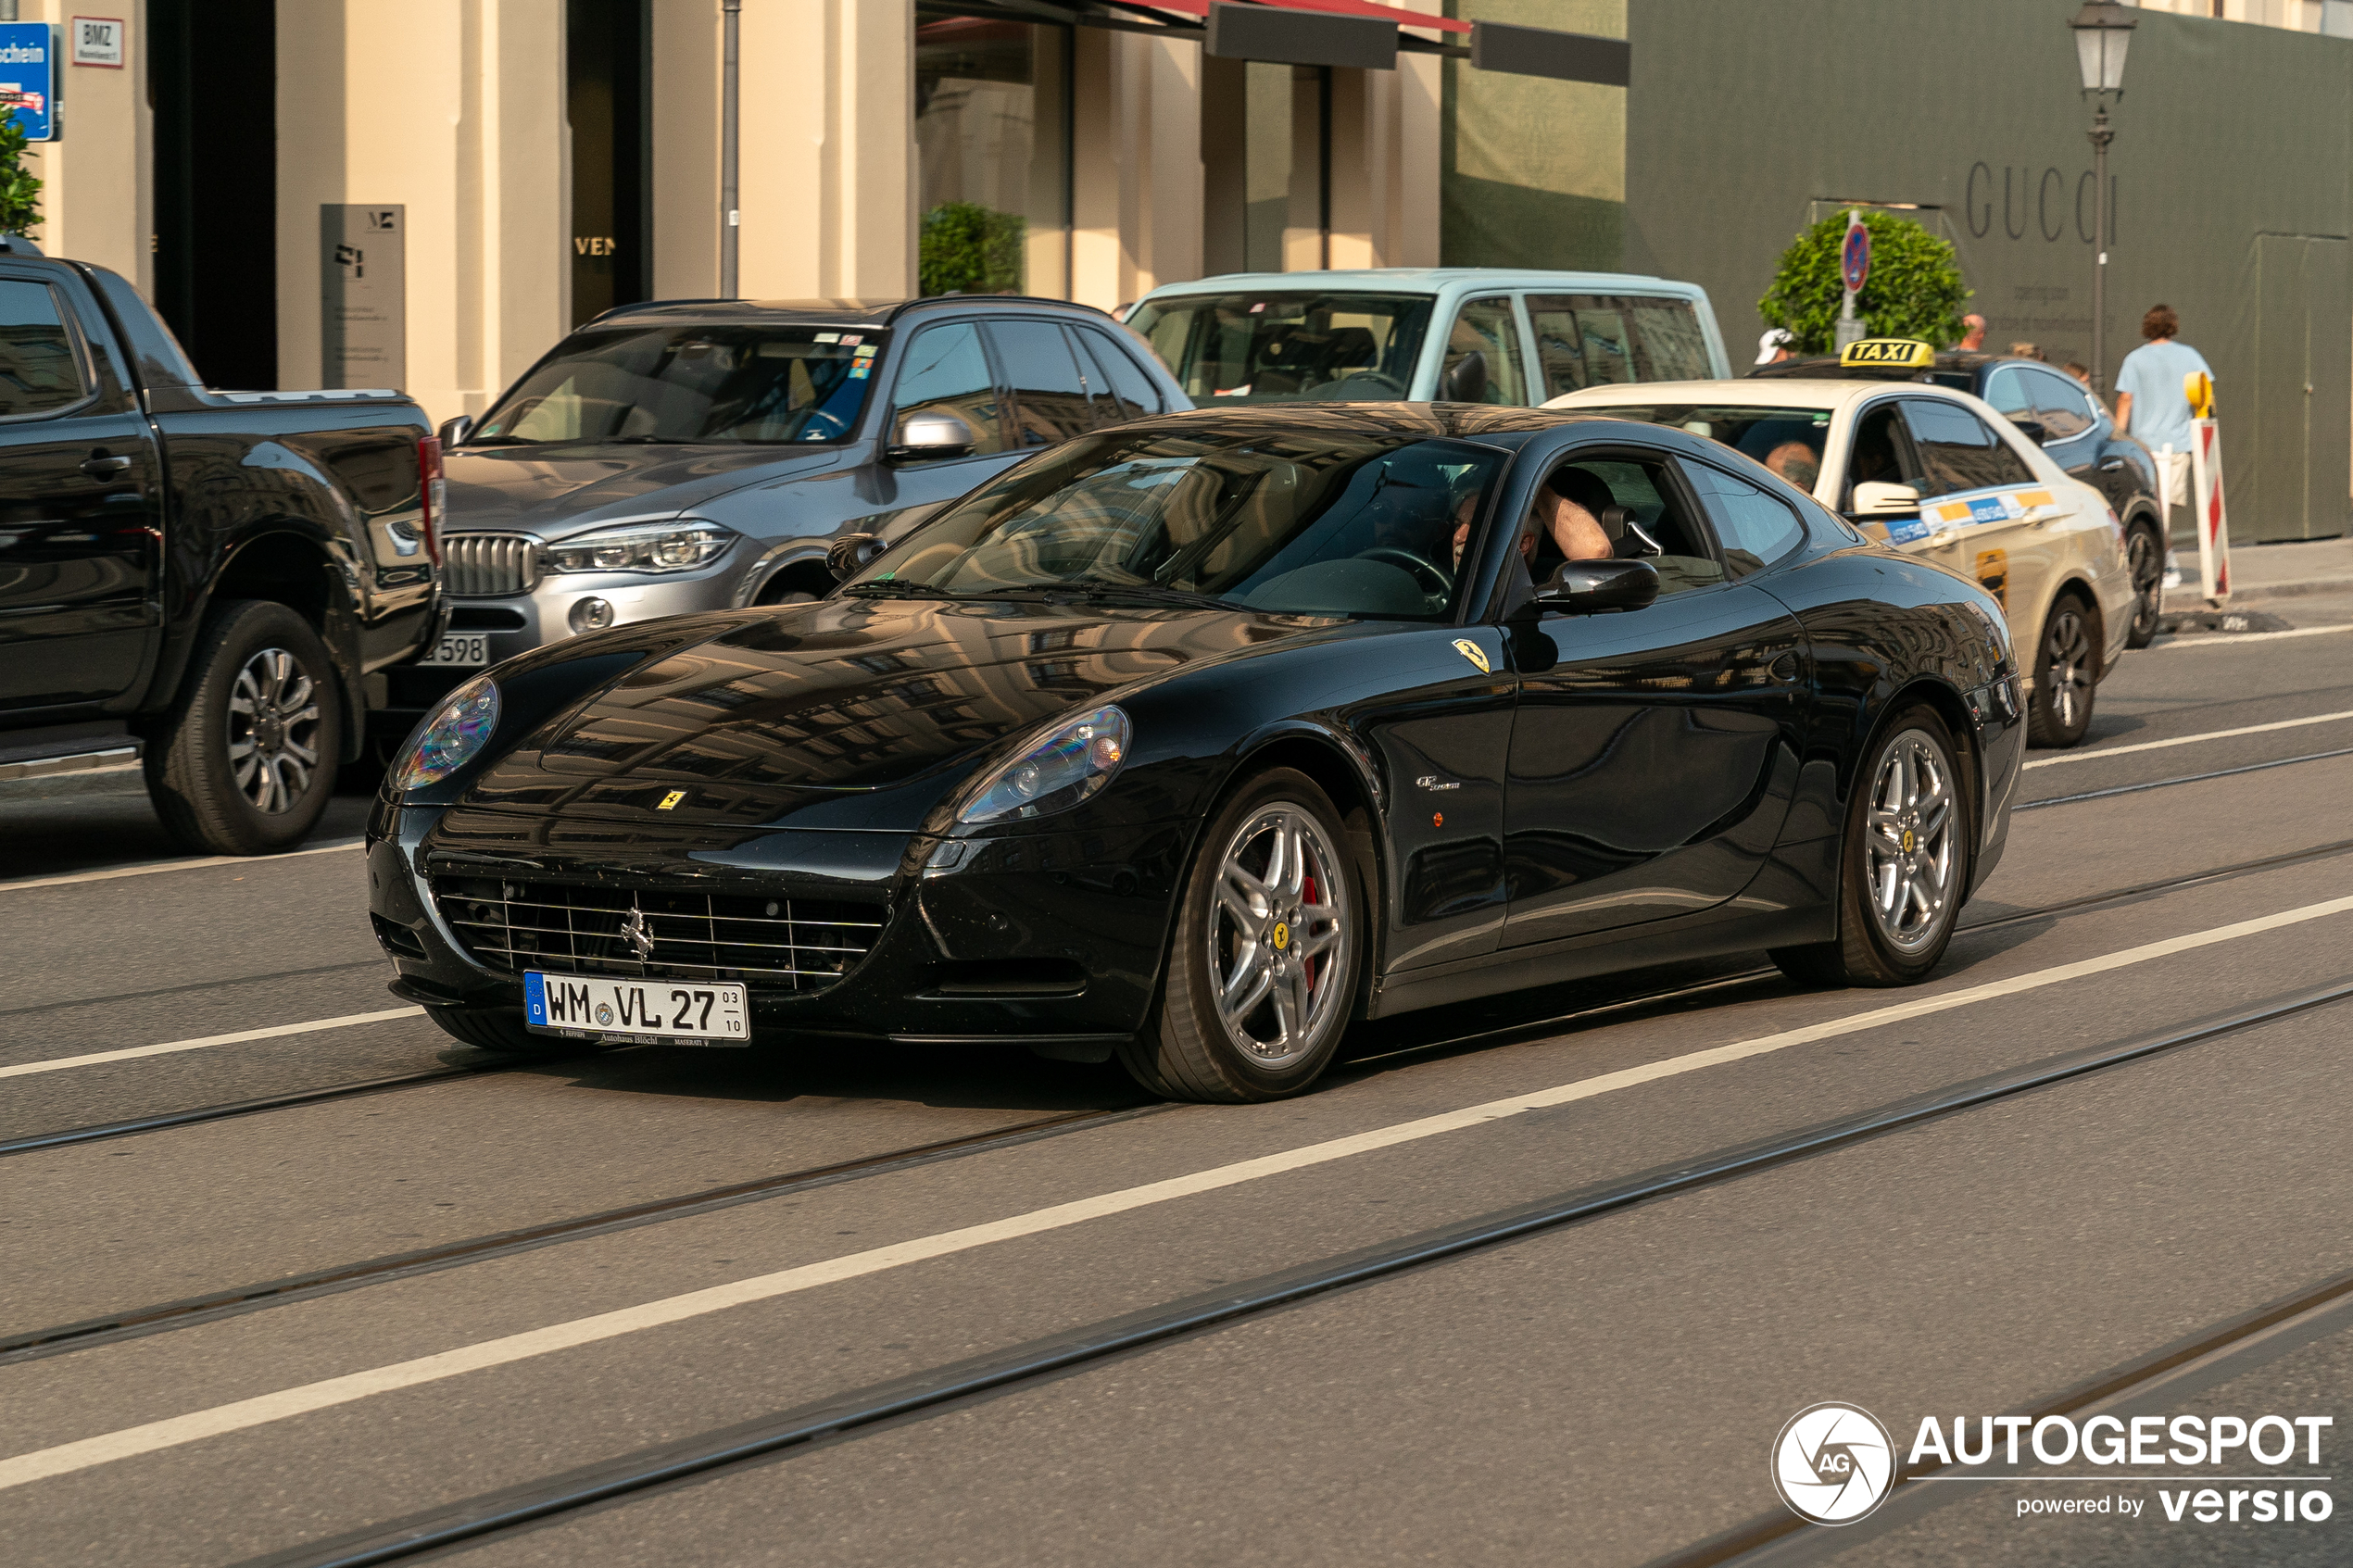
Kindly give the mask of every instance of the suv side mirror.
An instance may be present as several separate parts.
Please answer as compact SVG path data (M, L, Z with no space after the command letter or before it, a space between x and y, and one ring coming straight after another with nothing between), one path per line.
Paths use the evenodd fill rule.
M1855 486L1850 515L1860 517L1882 517L1918 514L1920 499L1918 490L1911 486L1878 482L1867 482Z
M474 422L471 416L459 415L446 421L440 426L437 433L443 450L447 452L459 445L471 435Z
M1474 350L1466 354L1443 374L1438 395L1440 400L1478 403L1485 401L1489 382L1487 364L1482 351Z
M919 462L970 456L978 445L973 432L961 420L946 415L919 413L905 416L900 423L895 441L885 449L886 459L895 463Z
M829 546L826 555L826 564L837 581L845 580L875 560L887 548L887 543L876 534L870 533L852 533L837 536Z
M1542 608L1579 614L1644 608L1655 601L1661 586L1658 572L1649 561L1639 558L1563 561L1551 579L1536 590L1532 602Z

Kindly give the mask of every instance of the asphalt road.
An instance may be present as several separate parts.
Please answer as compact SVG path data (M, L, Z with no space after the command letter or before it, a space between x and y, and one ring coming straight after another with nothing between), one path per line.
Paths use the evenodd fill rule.
M297 1563L712 1448L921 1394L906 1413L464 1541L443 1554L473 1564L1485 1562L2338 1563L2353 1560L2347 1520L2171 1522L2162 1499L2212 1476L2296 1475L2298 1496L2353 1493L2334 1467L2353 1437L2353 1292L2326 1293L2353 1276L2353 1000L2269 1011L2353 977L2353 605L2312 597L2292 607L2298 636L2183 639L2131 656L2105 687L2083 749L2033 753L2007 853L1935 979L1907 993L1804 992L1749 957L1615 977L1363 1029L1321 1092L1273 1107L1160 1107L1113 1072L1003 1053L632 1051L522 1065L455 1044L386 994L360 891L353 799L304 854L227 864L174 859L136 800L88 801L0 821L0 905L9 942L0 1033L0 1533L11 1565ZM1831 1399L1871 1411L1906 1449L1921 1422L2017 1412L2327 1416L2317 1463L1918 1470L1865 1522L1836 1531L1801 1524L1776 1500L1768 1456L1791 1415ZM952 1399L944 1384L1300 1283L1349 1261L1387 1272ZM1595 1212L1434 1261L1388 1268L1400 1250L1574 1202ZM44 1135L307 1093L299 1102L55 1145ZM1918 1111L1900 1125L1709 1174L1851 1118ZM2108 1512L2025 1512L2034 1499L2106 1499ZM2057 1064L2087 1070L2031 1090L2007 1085Z

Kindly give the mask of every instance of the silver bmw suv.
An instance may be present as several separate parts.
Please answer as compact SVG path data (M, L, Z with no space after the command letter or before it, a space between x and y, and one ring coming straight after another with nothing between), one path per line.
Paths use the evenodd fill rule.
M1034 450L1126 420L1193 406L1149 348L1103 313L1063 301L953 295L895 304L677 301L623 307L585 324L524 373L479 420L453 420L446 427L445 599L452 606L447 633L419 662L389 671L384 730L401 732L473 670L574 633L690 611L819 597L834 585L824 558L835 536L858 531L895 537Z

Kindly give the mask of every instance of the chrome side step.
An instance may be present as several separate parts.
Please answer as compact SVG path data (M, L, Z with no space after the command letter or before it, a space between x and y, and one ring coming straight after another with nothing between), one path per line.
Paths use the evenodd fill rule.
M111 793L144 787L142 742L132 737L107 737L112 744L104 748L68 754L0 760L0 802Z

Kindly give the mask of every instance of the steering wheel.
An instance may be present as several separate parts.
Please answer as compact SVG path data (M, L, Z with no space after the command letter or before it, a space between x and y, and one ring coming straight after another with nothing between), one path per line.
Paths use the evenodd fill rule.
M1399 566L1416 577L1428 596L1441 601L1451 596L1454 583L1450 574L1428 559L1403 548L1391 546L1375 546L1359 553L1356 558L1383 561Z

